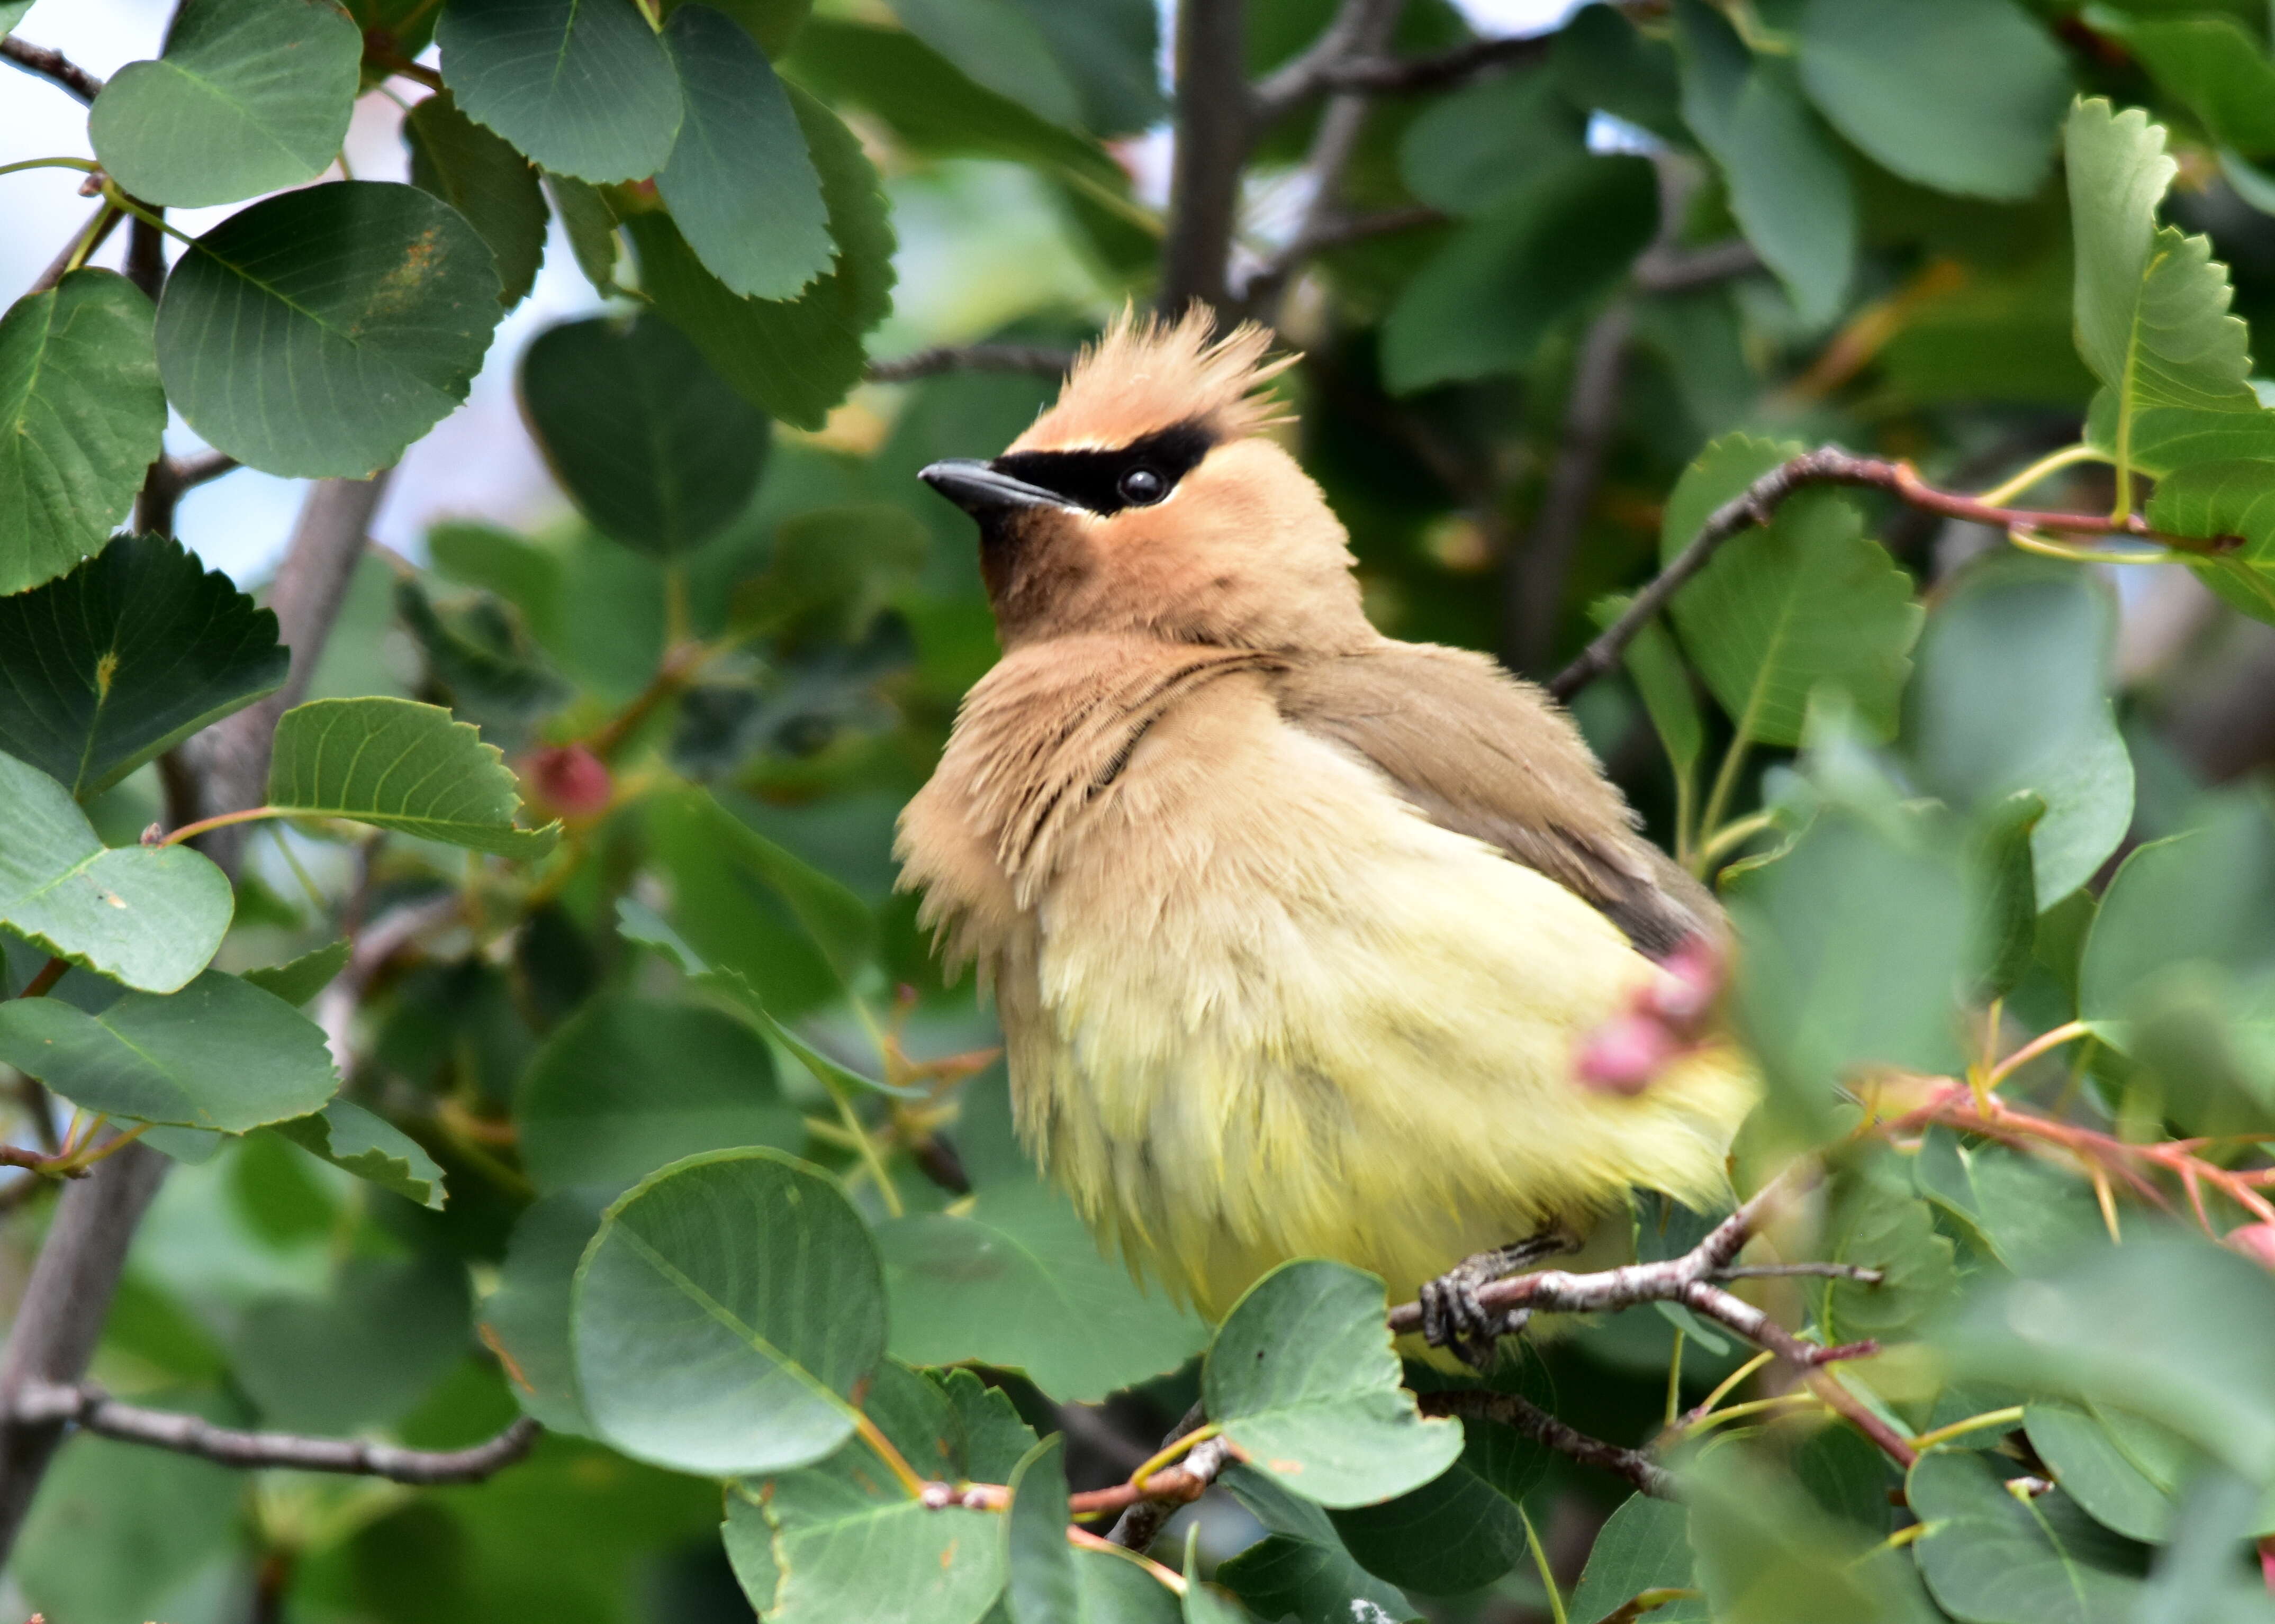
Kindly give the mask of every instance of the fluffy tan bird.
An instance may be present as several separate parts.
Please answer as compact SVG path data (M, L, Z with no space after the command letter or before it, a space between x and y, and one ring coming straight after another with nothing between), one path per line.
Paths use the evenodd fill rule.
M1136 1266L1218 1318L1261 1273L1293 1257L1335 1258L1381 1275L1394 1303L1423 1291L1434 1341L1491 1341L1473 1288L1524 1254L1482 1255L1544 1232L1582 1233L1639 1185L1697 1203L1721 1194L1728 1142L1756 1095L1750 1071L1727 1046L1694 1052L1635 1095L1586 1089L1573 1079L1576 1048L1658 975L1653 960L1721 925L1712 897L1637 833L1634 816L1558 706L1479 654L1383 638L1364 616L1345 533L1316 486L1271 437L1266 333L1249 325L1218 341L1199 310L1174 324L1124 317L1077 361L1057 402L995 460L934 463L921 477L974 517L1003 659L968 695L937 771L903 812L896 855L952 960L975 962L999 1004L1018 1130L1043 1167Z

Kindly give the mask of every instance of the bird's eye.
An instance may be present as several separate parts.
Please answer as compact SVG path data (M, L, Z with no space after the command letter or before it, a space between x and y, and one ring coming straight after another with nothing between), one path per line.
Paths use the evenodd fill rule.
M1119 493L1125 501L1133 505L1150 505L1161 500L1168 493L1168 484L1161 474L1150 467L1138 466L1129 470L1122 475L1118 483Z

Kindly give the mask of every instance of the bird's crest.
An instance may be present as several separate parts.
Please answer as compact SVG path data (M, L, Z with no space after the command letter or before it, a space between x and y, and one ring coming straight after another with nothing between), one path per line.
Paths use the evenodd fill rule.
M1175 321L1127 307L1077 358L1059 398L1017 442L1020 450L1123 446L1145 434L1182 423L1202 420L1221 441L1241 437L1289 419L1264 387L1300 359L1293 354L1266 359L1273 333L1250 321L1219 337L1213 313L1198 302Z

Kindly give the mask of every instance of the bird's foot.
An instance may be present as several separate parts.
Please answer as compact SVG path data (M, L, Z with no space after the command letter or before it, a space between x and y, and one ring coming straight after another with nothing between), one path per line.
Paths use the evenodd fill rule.
M1541 1259L1576 1249L1576 1241L1561 1231L1550 1230L1515 1243L1471 1256L1418 1289L1425 1340L1430 1346L1447 1348L1476 1371L1488 1372L1497 1361L1500 1339L1520 1332L1530 1318L1530 1310L1500 1311L1487 1308L1479 1298L1482 1288Z

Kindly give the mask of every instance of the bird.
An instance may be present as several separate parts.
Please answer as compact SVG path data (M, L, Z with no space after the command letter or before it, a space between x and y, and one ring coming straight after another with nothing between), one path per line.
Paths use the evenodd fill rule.
M933 462L918 477L972 517L1001 656L964 697L934 772L903 811L896 839L901 880L951 969L974 964L1000 1017L1017 1130L1040 1167L1137 1273L1217 1321L1258 1277L1291 1258L1328 1258L1380 1276L1394 1303L1421 1295L1427 1344L1478 1364L1519 1320L1484 1310L1477 1289L1625 1213L1636 1188L1703 1207L1727 1198L1727 1147L1759 1091L1750 1065L1727 1040L1689 1046L1642 1090L1590 1089L1574 1078L1578 1047L1647 993L1669 958L1727 936L1712 893L1652 844L1560 706L1481 653L1385 637L1366 618L1345 527L1274 430L1287 423L1268 387L1296 357L1268 358L1272 334L1251 323L1224 332L1199 304L1175 319L1125 312L1077 358L1056 399L998 457Z

